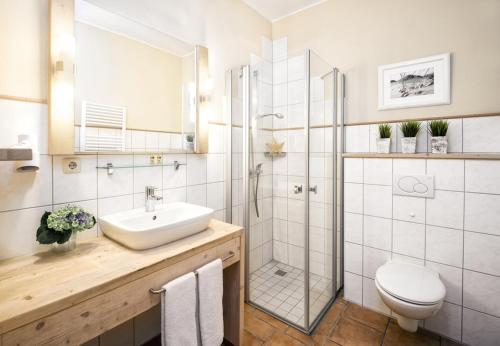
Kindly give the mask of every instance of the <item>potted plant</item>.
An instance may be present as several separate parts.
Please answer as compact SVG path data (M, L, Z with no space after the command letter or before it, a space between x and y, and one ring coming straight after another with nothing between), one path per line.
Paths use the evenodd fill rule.
M390 125L386 123L378 125L379 134L379 138L376 139L377 151L379 153L390 153L391 134L392 130Z
M57 252L63 252L73 250L76 246L76 237L77 233L90 229L96 224L96 218L91 214L86 212L80 207L72 205L68 205L54 212L45 212L42 217L36 236L37 241L41 244L54 244L53 249Z
M446 135L449 125L448 121L444 120L431 120L428 125L428 130L431 135L431 147L432 153L446 154L447 152L448 143Z
M187 134L185 138L186 140L186 150L194 150L194 135L192 134Z
M408 121L404 122L400 125L401 130L403 134L403 138L401 139L402 147L402 153L416 153L416 138L419 132L422 124L418 121Z

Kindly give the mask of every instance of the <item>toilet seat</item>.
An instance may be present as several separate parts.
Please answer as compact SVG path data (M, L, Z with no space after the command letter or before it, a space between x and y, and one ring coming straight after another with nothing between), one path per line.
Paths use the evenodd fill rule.
M446 292L443 284L439 278L439 274L423 266L405 263L391 261L380 267L376 273L376 281L379 287L385 292L395 298L411 304L422 305L426 306L440 304L444 297Z

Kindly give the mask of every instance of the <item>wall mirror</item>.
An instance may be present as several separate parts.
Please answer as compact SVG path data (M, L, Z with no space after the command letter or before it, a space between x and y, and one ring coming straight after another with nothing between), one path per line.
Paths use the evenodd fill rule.
M208 71L208 52L206 48L188 43L153 28L132 18L123 16L84 0L57 0L52 2L51 37L52 74L51 121L62 121L69 111L73 111L73 153L102 152L168 152L191 151L204 154L208 150L207 125L202 119L204 103L209 102L211 89ZM67 103L68 95L60 95L58 85L72 84L73 109L66 108L65 114L56 114L63 104ZM61 136L61 127L53 124L50 136ZM57 21L64 22L64 17L72 13L73 19L71 24L57 25ZM64 46L72 46L72 54L63 54ZM66 154L68 150L61 150L61 144L52 152ZM75 67L72 76L66 71L71 64Z

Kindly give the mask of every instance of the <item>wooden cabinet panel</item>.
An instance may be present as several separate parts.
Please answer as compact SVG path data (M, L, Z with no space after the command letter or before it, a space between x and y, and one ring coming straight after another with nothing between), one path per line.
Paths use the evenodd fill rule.
M91 339L149 309L160 302L160 296L151 294L149 288L159 288L165 283L187 272L192 271L204 264L216 258L218 250L232 249L238 251L234 246L235 242L231 241L216 247L209 249L182 261L137 280L72 307L31 323L3 335L4 346L11 345L79 345L84 342ZM239 252L236 256L231 258L232 261L239 259Z
M160 295L150 293L149 288L158 289L164 284L217 258L224 258L224 312L225 338L235 345L239 345L242 335L243 321L244 257L244 237L241 227L213 221L211 227L205 233L161 247L142 252L131 251L105 239L96 240L81 244L78 252L73 253L73 257L62 257L46 253L42 264L37 256L29 256L4 262L0 266L0 288L4 291L1 295L9 298L2 301L3 307L0 311L0 346L23 345L79 345L90 341L160 304ZM14 294L10 288L16 288Z

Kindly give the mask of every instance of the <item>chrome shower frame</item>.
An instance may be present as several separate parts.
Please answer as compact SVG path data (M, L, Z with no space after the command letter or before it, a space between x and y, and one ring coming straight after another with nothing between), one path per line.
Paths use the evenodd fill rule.
M243 221L245 232L246 250L244 255L245 263L245 301L255 307L307 334L312 333L335 300L338 294L343 287L343 212L343 161L342 154L344 150L344 101L345 79L336 67L326 74L333 73L333 98L334 102L333 113L333 142L332 146L333 164L333 219L332 232L334 232L332 247L332 275L331 282L333 290L331 299L314 319L310 322L309 279L310 272L309 263L309 189L310 185L309 175L310 115L310 61L311 51L307 50L305 54L306 73L305 78L306 89L304 101L306 105L304 117L305 153L305 194L304 257L305 261L304 274L304 326L299 325L269 310L264 306L254 304L250 299L250 281L249 262L250 252L248 246L250 242L250 228L251 178L250 145L252 106L253 99L250 76L251 72L250 66L246 65L242 66L237 70L242 83L243 118L242 125L243 129L242 134L242 152ZM226 101L226 108L229 112L226 118L226 220L231 223L233 219L232 192L233 154L232 131L233 127L231 94L233 81L232 74L236 73L236 69L231 69L226 76L226 88L229 92ZM340 202L339 212L337 214L337 206ZM263 116L271 116L275 114L271 113Z

